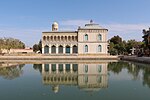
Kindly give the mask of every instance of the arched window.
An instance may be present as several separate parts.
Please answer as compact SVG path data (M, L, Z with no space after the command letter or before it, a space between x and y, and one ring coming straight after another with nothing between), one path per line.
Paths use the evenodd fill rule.
M46 40L46 36L43 36L43 40L45 41Z
M44 47L44 54L48 54L49 52L49 46L47 45L45 46Z
M61 44L58 48L58 52L61 53L63 53L63 46Z
M98 40L102 40L102 35L100 33L98 36Z
M78 52L78 48L75 44L73 47L73 53L77 53Z
M49 36L47 36L47 41L49 41Z
M67 45L66 48L66 54L70 54L70 49L71 49L69 45Z
M56 52L56 46L54 44L51 48L51 53L55 54Z
M98 52L102 52L102 46L100 45L98 45Z
M88 45L85 45L84 50L86 52L88 52Z
M87 41L88 39L88 35L86 33L84 36L84 40Z
M53 36L51 36L51 41L53 41Z

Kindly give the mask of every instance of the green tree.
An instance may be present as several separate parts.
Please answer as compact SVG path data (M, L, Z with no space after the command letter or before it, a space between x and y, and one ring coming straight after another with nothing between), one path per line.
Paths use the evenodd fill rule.
M150 56L150 27L149 30L145 31L147 30L143 29L143 38L142 36L144 44L142 46L144 50L146 56Z
M42 54L42 41L40 40L38 44L34 44L33 47L33 51L35 52L40 51Z
M38 46L40 52L42 53L42 41L40 39Z
M112 37L110 40L110 42L113 42L114 44L118 44L122 42L122 38L117 35L117 36Z
M108 50L111 55L117 55L124 54L125 50L126 52L125 46L125 42L121 40L123 39L117 35L117 36L112 37L110 40L109 46L109 50Z
M24 49L25 48L25 44L21 41L19 39L9 38L0 38L0 49L7 49L9 51L11 49Z

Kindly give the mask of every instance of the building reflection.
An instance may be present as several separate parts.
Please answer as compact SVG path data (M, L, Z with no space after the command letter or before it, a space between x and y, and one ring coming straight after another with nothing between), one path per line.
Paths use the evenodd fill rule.
M52 89L56 94L59 90L59 86L62 85L71 85L78 86L78 88L83 90L86 91L98 91L102 88L107 88L108 86L108 76L107 63L55 63L56 64L52 63L48 64L42 64L42 76L43 84L46 85L51 85L52 87Z

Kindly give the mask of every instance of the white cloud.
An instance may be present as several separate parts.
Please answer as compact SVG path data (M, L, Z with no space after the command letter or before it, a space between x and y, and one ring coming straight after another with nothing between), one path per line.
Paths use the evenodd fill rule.
M108 37L110 38L114 36L114 35L118 35L122 37L122 38L126 40L131 39L142 40L142 30L146 28L147 29L150 25L149 23L147 23L133 24L135 23L131 24L118 23L114 23L102 24L101 22L100 26L107 28L109 31ZM83 26L87 23L89 23L89 20L82 20L78 19L80 20L70 20L60 21L60 23L59 23L61 27L60 30L77 30L78 26ZM98 23L100 22L95 22Z
M126 33L130 32L141 31L144 29L149 27L150 25L150 24L146 23L136 24L130 24L116 23L113 23L109 24L101 24L99 25L107 28L109 29L107 30L110 30L112 32L122 32ZM64 27L71 29L72 28L73 30L75 26L83 26L88 23L89 23L89 20L82 20L78 19L80 20L69 20L61 21L59 22L60 26L66 28ZM100 22L95 22L98 23Z
M118 35L122 37L122 38L126 40L133 39L140 41L144 40L142 38L142 34L143 36L142 31L143 29L147 29L150 24L144 23L141 24L109 24L105 25L107 24L103 25L107 28L108 28L109 32L109 38L113 37L114 35Z
M89 20L66 20L64 21L60 21L59 23L60 25L69 26L81 26L87 23L89 23Z
M141 31L146 28L148 28L148 27L150 24L106 24L105 26L110 30L114 32L126 32L124 33L130 32Z

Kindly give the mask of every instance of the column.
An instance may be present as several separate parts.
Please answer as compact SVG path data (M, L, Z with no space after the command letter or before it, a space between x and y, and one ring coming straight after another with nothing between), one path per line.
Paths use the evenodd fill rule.
M56 44L56 54L58 54L58 46Z
M49 45L49 54L51 54L51 45Z
M70 54L72 54L72 50L73 52L72 48L73 50L72 45L72 43L70 46Z
M44 47L42 47L42 54L44 54Z
M64 44L63 49L63 54L67 53L66 52L66 49Z

